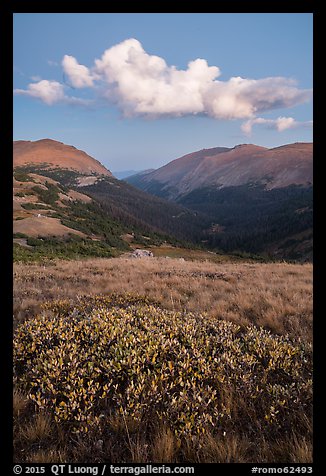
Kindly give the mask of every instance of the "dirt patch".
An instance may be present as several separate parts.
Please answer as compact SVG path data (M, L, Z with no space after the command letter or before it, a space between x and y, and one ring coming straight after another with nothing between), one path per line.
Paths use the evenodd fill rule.
M132 234L125 233L127 234L120 235L121 239L123 239L125 241L129 243L133 242L134 238L134 235Z
M40 217L30 217L23 220L14 221L13 228L13 232L16 233L20 232L32 237L43 236L66 236L70 233L85 237L87 236L81 232L62 225L59 219L42 216Z
M25 210L22 208L21 210L17 210L13 212L13 220L15 221L20 219L20 220L28 218L33 216L33 213L29 212L30 211Z
M45 185L40 182L19 182L16 180L14 180L13 187L14 192L23 192L27 190L29 190L36 186L44 190L48 189L47 188Z
M29 177L30 176L34 179L36 183L45 185L46 183L47 182L54 185L57 185L59 182L49 177L43 176L33 173L29 173Z
M73 190L70 190L67 194L59 193L59 196L60 200L67 200L72 201L76 200L80 201L84 203L89 203L93 200L88 196L86 195Z
M13 199L13 210L14 212L17 211L23 210L22 206L20 204L17 200Z
M23 204L30 203L36 203L40 201L36 195L29 195L24 197L14 196L13 198L14 202Z
M85 203L89 203L92 202L92 198L86 195L76 191L72 190L70 190L68 195L75 200L77 200L81 201Z

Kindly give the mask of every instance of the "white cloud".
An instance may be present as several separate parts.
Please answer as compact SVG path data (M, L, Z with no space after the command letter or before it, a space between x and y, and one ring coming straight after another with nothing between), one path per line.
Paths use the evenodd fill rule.
M56 81L41 80L40 82L34 83L29 84L27 90L17 89L13 90L15 94L26 95L40 99L48 105L52 105L63 100L64 98L64 89L62 84Z
M73 104L87 105L90 101L74 97L69 97L65 95L64 91L64 87L60 82L55 81L42 80L36 83L32 83L28 85L27 90L19 89L14 89L14 94L19 95L24 95L33 97L39 99L46 104L50 106L57 103L63 102Z
M86 66L79 64L73 56L65 55L62 61L62 65L64 72L68 77L73 87L78 88L93 87L93 79L88 68Z
M73 88L89 88L96 89L99 99L116 104L126 117L141 116L155 118L167 116L204 115L220 120L249 119L242 126L243 131L250 134L253 124L264 124L282 130L293 126L291 118L280 118L274 121L256 117L259 114L279 108L289 108L311 100L313 90L299 89L294 80L282 77L271 77L259 79L250 79L237 76L225 81L220 80L221 72L217 66L209 66L206 60L199 58L189 62L187 68L183 70L168 65L163 58L147 53L138 40L130 38L106 50L100 59L95 59L93 66L89 68L78 63L73 56L65 55L62 61L62 67ZM76 103L77 99L65 96L64 87L60 82L43 80L35 84L30 84L26 90L15 90L16 94L24 94L36 97L50 105L60 102Z
M297 121L291 117L279 117L276 119L265 119L260 117L256 117L258 118L250 119L241 125L241 129L246 135L250 136L252 132L253 125L263 125L268 128L272 129L276 129L277 131L281 132L288 129L293 129L303 127L311 127L314 121L307 121L303 122Z
M275 120L276 125L276 129L280 132L281 132L287 129L292 128L299 127L300 125L301 124L293 119L295 118L289 117L280 117Z
M174 66L168 66L162 57L147 54L139 41L135 39L129 39L105 51L101 59L95 60L94 73L104 81L103 93L105 97L116 102L126 116L141 115L152 117L171 115L178 116L193 114L203 114L219 119L242 119L254 117L258 113L278 108L287 108L308 101L311 97L311 90L298 90L294 81L283 77L267 78L257 80L233 77L226 81L217 80L221 73L219 68L215 66L208 66L207 61L203 59L199 59L189 62L187 70L179 70Z
M157 56L147 54L138 40L129 39L105 51L101 59L95 60L94 72L104 81L103 90L103 95L117 103L126 116L141 115L153 116L172 115L179 116L189 114L202 113L204 109L202 93L202 89L219 74L219 69L214 66L210 68L205 60L198 59L189 63L187 71L177 70L174 66L169 67L163 59Z

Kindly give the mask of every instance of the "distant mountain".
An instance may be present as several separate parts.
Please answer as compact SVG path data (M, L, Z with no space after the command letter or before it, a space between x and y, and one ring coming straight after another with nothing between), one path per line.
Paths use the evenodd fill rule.
M175 200L197 189L205 187L214 187L218 189L233 186L238 186L251 183L262 184L266 189L281 188L294 184L299 185L308 185L313 183L313 148L312 143L296 143L270 149L252 144L239 145L231 149L227 148L220 148L206 149L183 156L148 174L135 178L129 182L143 190L163 197Z
M147 169L145 170L130 170L122 171L112 172L113 176L120 180L122 180L132 176L136 176L151 172L152 171L156 169Z
M250 144L239 145L231 149L223 148L204 149L181 157L154 171L142 176L136 176L125 179L142 190L162 198L166 198L210 218L212 224L202 232L202 242L212 248L230 252L243 251L297 260L310 260L312 256L313 190L313 143L296 143L270 149Z
M90 175L94 174L99 175L112 176L111 172L104 167L101 163L84 152L72 146L50 139L43 139L36 141L14 141L13 146L13 161L14 167L29 165L36 165L48 168L60 168L75 171L85 175Z

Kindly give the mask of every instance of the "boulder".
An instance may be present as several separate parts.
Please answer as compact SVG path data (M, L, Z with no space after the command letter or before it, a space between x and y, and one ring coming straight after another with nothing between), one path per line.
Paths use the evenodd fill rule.
M132 258L137 258L152 257L154 256L152 252L148 250L136 249L136 251L135 249L131 255Z

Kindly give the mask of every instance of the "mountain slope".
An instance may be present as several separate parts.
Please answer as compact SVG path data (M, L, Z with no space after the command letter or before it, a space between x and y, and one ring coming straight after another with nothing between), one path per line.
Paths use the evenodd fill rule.
M85 174L93 174L111 176L111 172L106 169L102 164L84 152L72 146L66 145L60 142L49 139L44 139L33 142L31 141L14 141L13 146L13 161L14 167L29 165L42 165L51 168L59 168L73 170Z
M131 224L138 223L142 225L143 229L148 229L161 234L166 234L178 239L197 243L201 241L202 230L209 226L211 221L209 217L204 213L197 212L189 209L180 204L175 203L156 197L137 189L129 184L122 181L117 180L112 177L106 177L91 185L82 187L82 191L90 196L97 201L115 217Z
M83 152L55 141L45 140L36 143L14 142L14 170L13 207L14 219L13 226L16 257L49 256L74 257L87 255L96 256L110 256L134 247L159 244L165 241L171 244L183 244L190 241L199 242L202 230L210 224L209 220L198 213L186 209L180 205L168 202L152 196L116 179L99 163Z
M119 252L129 248L122 237L129 229L118 223L102 210L99 204L86 195L65 186L55 180L36 173L25 173L20 167L18 172L14 171L13 194L13 219L14 259L25 261L59 257L64 258L79 258L85 256L114 256Z
M296 143L270 149L250 144L239 145L231 149L221 148L207 149L187 155L175 160L160 168L135 180L131 178L130 183L145 191L174 200L199 188L212 186L218 188L243 185L249 183L259 183L265 185L266 189L279 188L294 184L310 185L313 180L313 170L312 166L313 148L311 143Z

